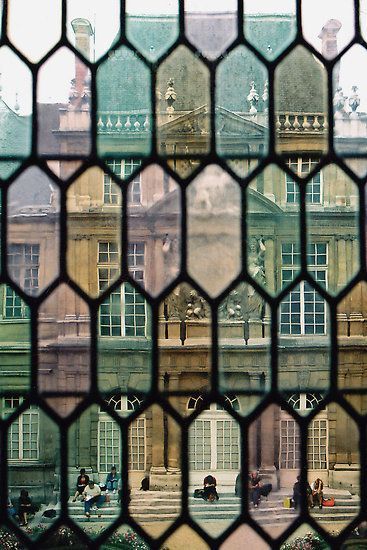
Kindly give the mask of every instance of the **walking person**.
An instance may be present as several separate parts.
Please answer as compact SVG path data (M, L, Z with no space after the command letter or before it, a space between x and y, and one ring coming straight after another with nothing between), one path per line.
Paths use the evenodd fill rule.
M18 502L18 514L21 526L28 526L28 516L33 510L32 506L32 502L28 492L23 488L20 492L20 496Z

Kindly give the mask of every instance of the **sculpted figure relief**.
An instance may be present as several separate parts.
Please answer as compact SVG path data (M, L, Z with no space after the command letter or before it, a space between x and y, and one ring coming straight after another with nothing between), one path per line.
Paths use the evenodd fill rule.
M176 318L182 321L187 320L197 320L210 318L210 308L206 301L198 294L196 290L192 289L189 285L184 283L175 289L165 301L167 310L167 315L168 319Z

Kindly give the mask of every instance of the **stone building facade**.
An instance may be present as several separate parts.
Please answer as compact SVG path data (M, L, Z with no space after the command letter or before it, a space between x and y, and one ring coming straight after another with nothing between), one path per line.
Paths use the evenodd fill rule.
M250 54L240 49L223 60L218 81L214 123L210 118L206 69L182 46L169 57L158 74L157 110L158 150L173 171L169 174L157 165L144 166L151 139L149 97L144 91L145 68L123 47L106 62L98 76L98 151L108 167L94 166L78 175L67 190L67 274L81 292L65 284L53 287L39 309L38 390L61 416L70 413L90 391L91 314L85 299L103 297L97 314L98 388L107 406L123 417L142 408L128 430L130 484L135 488L148 474L152 489L180 489L180 429L158 406L144 408L144 396L150 390L152 361L152 313L141 289L155 298L174 281L180 270L181 193L186 192L188 231L188 272L199 288L183 282L161 297L158 330L160 389L173 393L169 401L184 417L200 407L210 386L212 311L202 295L223 296L218 311L218 350L221 389L228 405L241 414L253 411L270 386L270 311L265 294L276 296L292 283L300 270L300 188L291 173L304 177L316 168L326 148L327 127L323 73L319 64L307 51L297 48L277 71L276 147L291 172L271 164L253 178L246 189L247 279L226 295L222 293L241 270L241 221L238 207L240 196L238 183L219 167L208 166L185 190L174 181L173 173L185 178L199 166L195 155L209 152L211 122L216 125L218 154L229 158L228 165L240 178L249 175L268 148L267 82L261 63L249 65ZM337 295L360 269L358 210L358 191L352 180L336 165L327 165L305 184L309 277L291 288L279 305L279 388L286 402L302 415L313 409L327 395L331 365L331 330L329 309L319 289ZM248 453L250 466L271 477L277 486L291 486L299 469L299 437L295 420L279 405L270 405L250 427L247 442L241 442L237 423L219 403L206 404L190 428L190 482L197 485L210 470L222 485L232 486L239 471L241 453ZM8 216L8 275L28 296L40 295L58 275L60 199L51 179L33 169L16 180ZM28 486L40 501L48 501L57 490L59 438L56 427L40 410L26 407L9 434L11 486ZM320 475L329 486L358 488L358 435L352 420L336 404L328 404L309 425L309 476ZM13 288L3 286L0 328L2 370L0 376L4 416L15 411L30 385L29 310ZM121 440L118 426L99 403L85 410L69 430L70 482L81 466L102 479L113 464L121 465ZM345 391L365 386L366 288L360 283L339 303L337 315L339 352L338 381ZM49 155L87 152L89 145L89 80L84 66L78 58L69 104L39 107L57 115L58 126L50 128ZM366 139L364 116L336 102L336 129L361 151ZM89 22L80 19L72 23L81 50L88 56ZM63 180L77 170L77 162L60 160L48 165ZM221 84L236 69L244 93ZM121 271L121 232L128 230L127 262ZM365 413L365 399L355 394L348 398L358 411ZM24 192L30 181L38 193L30 199ZM309 75L310 89L301 88L305 73ZM58 392L73 390L75 396L57 397ZM46 117L41 136L47 136ZM123 201L121 190L129 182ZM129 69L135 78L126 79ZM122 274L119 284L109 289Z

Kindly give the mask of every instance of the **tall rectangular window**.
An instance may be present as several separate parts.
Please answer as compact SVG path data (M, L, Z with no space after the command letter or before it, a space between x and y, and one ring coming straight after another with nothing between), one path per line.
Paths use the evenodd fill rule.
M133 159L114 159L107 161L107 164L113 173L119 178L123 180L129 177L133 172L135 170L141 166L141 161ZM104 203L113 205L115 204L119 204L121 195L117 184L112 179L110 175L105 173L104 176ZM138 205L141 204L141 177L139 172L129 184L129 194L128 199L130 204Z
M10 461L33 461L39 459L39 412L36 407L32 407L20 415L17 419L12 422L8 434L8 456ZM17 407L21 404L23 398L16 396L9 396L2 399L3 415L5 416L15 411Z
M128 248L128 265L130 273L134 280L138 282L142 285L144 285L144 275L145 253L145 243L141 242L137 243L129 243Z
M281 305L280 312L280 328L281 334L300 335L321 335L326 333L326 305L325 301L319 293L306 281L303 281L286 296ZM327 266L328 264L327 243L314 243L309 245L307 255L309 271L320 285L327 288ZM292 281L299 269L300 255L298 246L294 243L282 243L282 285L284 286Z
M320 171L308 181L306 189L306 201L310 204L322 204L322 172ZM305 177L309 172L315 168L319 161L316 159L308 157L301 157L297 158L289 158L287 164L298 176ZM300 198L298 185L289 174L285 174L286 188L286 202L290 204L298 204Z
M4 294L4 300L3 315L5 319L30 319L30 313L29 308L25 302L21 299L11 287L5 285Z
M119 272L120 253L117 242L113 241L98 242L98 280L99 292L105 291L114 279L118 276Z
M39 267L40 261L39 257L40 253L40 248L39 244L18 243L10 243L8 247L8 266L9 272L14 281L26 292L31 295L37 293L39 288Z

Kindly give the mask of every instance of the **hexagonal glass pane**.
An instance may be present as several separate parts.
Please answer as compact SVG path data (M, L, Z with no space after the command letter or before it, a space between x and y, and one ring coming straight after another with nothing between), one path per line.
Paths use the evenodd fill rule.
M69 188L67 193L68 231L67 266L69 275L89 296L95 297L104 292L115 282L120 275L121 269L121 236L120 232L121 218L121 191L117 183L107 174L98 167L92 167L82 174Z
M364 366L366 362L366 351L363 345L361 346L366 334L365 325L365 319L367 316L367 283L363 281L356 284L348 294L339 302L337 310L338 348L338 383L340 390L357 389L366 389L367 383L364 372ZM358 405L360 399L357 395L353 401L354 405L361 414L364 414L363 401Z
M288 157L290 151L294 151L297 143L299 148L313 157L320 157L320 153L327 152L327 128L328 122L326 114L327 110L327 80L325 68L311 53L302 46L296 46L280 63L275 71L274 92L275 105L276 147L278 153ZM305 81L309 82L309 86L304 86Z
M167 547L178 548L190 544L192 548L195 548L195 550L209 550L210 548L198 534L191 528L187 525L183 525L176 530L171 536L166 539L165 544L170 545Z
M120 427L116 421L107 413L105 409L93 404L72 424L68 432L69 448L68 461L68 484L70 496L68 503L68 512L71 519L92 538L98 535L101 529L108 527L117 518L120 513L118 486L121 482L121 436Z
M247 188L246 193L247 213L246 217L247 227L247 270L250 277L270 295L277 295L280 291L291 283L298 274L300 269L300 235L299 231L300 217L300 197L298 185L291 176L274 165L270 165L253 180Z
M152 405L130 425L132 436L129 451L129 483L131 487L131 500L129 504L129 513L150 536L156 537L161 535L177 518L180 513L181 505L181 435L180 428L170 415L157 405Z
M240 429L236 420L217 403L211 403L190 425L188 434L189 470L189 485L197 489L195 497L189 496L189 509L191 518L203 529L214 537L220 535L236 519L240 512L239 500L233 493L236 479L239 473L240 466L241 444ZM217 520L214 524L213 519Z
M250 426L248 434L248 441L249 463L250 472L248 476L249 486L248 496L249 500L249 511L253 519L266 531L272 536L281 534L296 519L298 512L294 508L284 506L283 500L292 494L292 489L300 472L300 458L301 454L300 431L298 424L286 410L281 409L278 405L272 404L266 408ZM278 527L277 532L272 531L274 523Z
M200 295L198 291L186 283L180 283L161 303L159 309L158 335L160 382L161 391L165 390L170 393L179 390L190 395L194 392L205 392L209 386L211 363L211 310L209 305ZM171 403L183 414L185 410L185 404ZM193 360L196 366L200 365L199 369L195 368L195 375L187 369L187 365L194 365ZM200 345L197 359L193 359L192 350ZM164 379L167 375L168 386L164 384Z
M332 59L354 38L354 4L353 0L346 0L341 5L331 0L325 0L320 6L316 0L309 0L302 3L302 30L304 38L317 50L320 51L325 59Z
M46 397L50 394L47 401L57 414L64 416L71 412L89 390L90 384L90 314L88 306L70 287L63 283L54 290L39 308L38 319L38 391ZM58 397L57 393L70 392L70 396Z
M51 2L43 0L31 3L26 0L11 0L8 4L8 15L7 30L9 38L13 45L18 49L32 62L36 63L57 43L61 36L61 0L55 0Z
M360 508L360 468L359 445L359 430L353 419L337 403L331 403L323 410L319 412L309 424L307 453L308 465L308 477L312 491L310 502L313 506L310 513L320 526L336 535L335 526L340 533L359 514ZM330 499L335 499L335 507L330 507Z
M9 500L12 505L8 510L11 519L19 524L32 539L37 537L56 520L60 510L59 498L60 466L60 437L57 425L36 405L30 405L21 412L12 422L8 430L8 480L10 492ZM46 518L42 513L47 509L53 510L52 517ZM18 396L14 394L13 398L17 401Z
M120 393L137 392L138 396L149 391L151 379L151 354L152 348L151 321L151 308L142 296L130 283L126 282L114 289L99 306L98 331L98 364L99 386L100 391L107 395L113 394L117 387Z
M118 0L108 0L102 3L97 0L90 0L86 3L78 0L67 0L67 14L68 18L67 27L67 35L70 42L87 60L96 61L105 54L114 42L119 38L120 30L120 5Z
M272 60L278 55L294 40L296 33L296 4L295 0L280 0L275 4L262 0L260 2L256 0L247 0L244 3L244 30L245 38L267 59Z
M22 173L11 185L8 192L7 226L7 262L9 277L26 293L33 296L40 294L59 274L59 231L60 194L56 183L37 167L30 167Z
M367 127L365 119L365 115L367 108L367 97L364 91L365 86L363 76L360 71L354 71L350 73L349 67L355 67L362 66L366 63L367 57L367 52L365 48L360 45L353 45L343 56L338 64L334 67L333 78L334 89L333 90L334 97L333 101L334 105L334 144L336 153L342 157L349 158L348 165L358 176L364 175L367 169L366 161L362 159L354 159L352 155L364 153L364 139L367 135Z
M157 74L156 103L157 125L157 146L159 154L168 159L168 165L182 177L187 177L201 162L197 159L190 159L190 154L208 154L210 146L210 133L211 129L210 116L210 83L209 72L205 65L187 48L181 45L170 54L159 67Z
M253 53L243 46L239 46L235 50L231 51L219 65L216 72L216 115L215 120L217 139L217 153L228 159L233 158L229 166L233 167L233 159L243 159L242 163L251 158L255 160L266 155L268 144L268 101L269 97L268 82L268 74L266 68L256 57ZM233 86L234 79L239 85ZM243 166L244 173L238 175L247 175ZM238 92L239 87L244 94Z
M177 37L179 31L178 16L178 0L161 0L159 4L153 3L148 0L126 0L126 34L131 43L150 61L155 61L173 44Z
M247 283L241 283L228 294L221 303L218 310L218 343L220 378L221 389L223 393L239 391L246 392L239 397L240 408L239 413L248 414L259 403L268 390L270 383L270 311L264 299Z
M237 0L227 0L224 8L223 3L219 0L211 0L210 6L203 2L197 2L197 0L187 0L185 3L185 32L188 39L197 49L200 53L208 59L213 60L219 57L230 45L237 38Z
M241 195L239 186L231 177L218 166L211 165L202 171L198 177L189 185L187 192L188 270L190 274L202 288L212 296L216 296L221 293L232 280L239 274L241 267L241 213L240 209Z
M1 47L0 52L1 78L1 87L0 108L2 128L7 131L2 134L0 141L0 176L3 180L8 177L20 166L21 162L19 162L30 154L31 147L32 125L32 76L30 71L22 61L7 47ZM10 158L1 161L2 157L14 157L14 160Z
M90 71L80 58L63 46L53 54L42 66L39 71L37 92L38 110L38 146L40 155L59 155L85 156L89 154L91 142L90 133L90 101L91 97L90 78Z
M329 165L316 174L306 185L306 198L308 241L307 260L309 274L332 295L341 292L359 270L360 266L359 213L359 193L358 188L352 180L338 167L334 165Z
M65 181L72 177L72 176L82 165L82 161L72 160L74 161L68 161L56 159L54 160L50 160L46 161L48 167L57 177L63 181Z
M22 394L26 394L29 390L31 362L30 352L31 348L30 335L31 330L30 325L30 311L27 305L20 297L13 288L7 285L0 285L0 339L1 345L0 360L2 367L0 371L0 394L6 398L7 393L13 391L15 387Z
M149 155L151 147L151 101L150 97L151 77L149 68L127 47L123 46L110 52L109 58L100 65L97 72L97 87L98 95L97 118L97 143L99 156L106 159L116 157L137 159Z
M128 246L127 255L129 274L148 292L154 296L158 295L163 289L175 279L179 272L180 267L181 221L181 196L180 189L176 182L158 165L151 165L135 176L129 185L128 194Z
M330 360L330 313L328 305L324 299L308 281L303 281L297 285L284 297L279 307L278 370L278 384L280 389L290 396L294 391L298 392L319 394L326 391L329 386ZM324 272L320 270L320 277Z
M220 546L220 550L232 550L235 548L239 550L245 550L246 546L258 550L270 550L270 546L266 543L264 541L252 528L245 524L243 524L235 530L232 534L228 536L224 543ZM273 529L273 534L277 533L278 529L274 524Z

